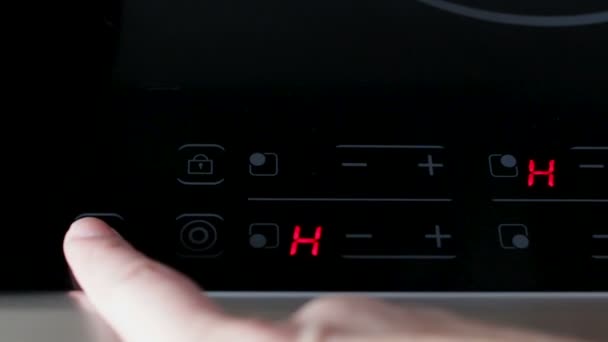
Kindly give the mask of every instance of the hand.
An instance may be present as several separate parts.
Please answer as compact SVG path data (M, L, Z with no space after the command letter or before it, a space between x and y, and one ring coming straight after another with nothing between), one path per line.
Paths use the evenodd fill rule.
M270 322L234 317L226 314L208 298L196 284L176 271L146 257L132 247L117 233L100 220L93 218L84 218L74 223L66 235L64 245L65 255L76 280L82 288L89 302L123 341L128 342L294 342L386 342L409 341L439 342L472 341L525 341L530 342L567 341L555 337L473 322L442 312L424 308L404 309L368 299L344 297L322 298L311 301L286 320L281 322Z

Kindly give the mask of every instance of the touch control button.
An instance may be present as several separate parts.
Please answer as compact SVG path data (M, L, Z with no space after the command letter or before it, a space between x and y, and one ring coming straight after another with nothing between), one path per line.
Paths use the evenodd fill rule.
M436 162L435 162L433 158L434 158L432 154L428 154L425 162L418 163L418 167L427 170L429 176L433 177L437 171L439 169L444 167L444 164Z
M220 215L204 213L200 214L185 214L178 216L176 220L178 232L178 255L182 257L197 258L213 258L219 256L223 250L220 239L220 231L224 221Z
M272 223L254 223L249 226L249 243L252 248L259 249L274 249L278 247L280 242L279 237L279 225Z
M279 175L279 159L278 154L271 152L254 152L249 157L249 175L256 177L273 177Z
M203 252L214 246L217 240L217 230L212 224L205 220L194 220L183 226L180 236L181 240L183 246L195 252Z
M514 155L508 154L492 154L488 156L489 171L490 175L494 178L515 178L519 176L518 160Z
M104 221L108 225L114 229L115 229L121 233L123 233L122 231L125 221L124 217L119 214L115 213L91 212L83 213L75 217L74 221L84 218L88 217L92 217L97 218Z
M440 226L439 225L435 225L434 233L425 235L425 238L428 239L434 240L436 247L436 248L440 249L443 248L444 240L448 239L452 239L452 235L443 233Z
M222 184L224 180L224 147L216 144L188 144L181 146L178 151L177 181L184 185L195 186L210 186Z
M521 250L528 249L530 244L528 229L527 225L521 224L502 224L498 226L499 240L501 247L506 250L514 250L518 249Z

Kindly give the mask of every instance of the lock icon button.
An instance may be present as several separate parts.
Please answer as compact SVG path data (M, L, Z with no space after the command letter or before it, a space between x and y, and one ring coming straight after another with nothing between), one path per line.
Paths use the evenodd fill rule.
M217 186L224 182L225 164L225 152L223 146L215 144L188 144L180 147L177 152L178 164L176 176L178 183L187 186Z
M187 171L189 175L214 175L214 161L204 154L198 154L188 161Z

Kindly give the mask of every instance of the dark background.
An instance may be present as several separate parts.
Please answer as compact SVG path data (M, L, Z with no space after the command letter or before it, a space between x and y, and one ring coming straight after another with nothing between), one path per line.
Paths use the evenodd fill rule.
M68 273L61 252L61 240L72 219L83 212L118 212L127 220L117 229L147 253L188 273L206 288L216 290L532 290L607 290L607 262L590 259L593 253L608 254L608 246L595 246L589 236L607 232L606 204L498 204L490 201L497 197L608 198L605 175L589 181L573 172L571 146L607 146L608 25L564 28L536 28L494 24L456 16L410 1L304 3L228 1L216 2L131 0L122 5L106 3L79 9L79 16L64 15L26 45L34 51L19 61L28 65L17 86L15 120L4 126L18 137L5 144L5 235L1 241L2 290L53 290L70 288ZM336 144L428 144L444 146L445 177L429 191L417 170L404 171L405 183L398 177L352 179L364 185L364 194L350 192L349 179L335 173ZM420 235L435 224L428 219L444 223L454 237L449 251L458 257L447 261L347 261L340 259L343 232L357 224L388 235L387 240L402 239L425 252ZM511 153L521 158L556 158L566 169L558 177L559 189L527 191L524 183L500 184L487 175L487 156L493 153ZM219 259L179 259L177 215L191 213L217 213L226 218L220 234L225 251ZM182 187L174 179L183 162L176 149L187 143L211 143L225 146L225 183L218 187ZM267 204L247 202L248 196L383 196L450 197L453 202L437 204ZM318 258L287 258L287 248L293 224L311 225L325 224L327 235ZM277 151L287 170L299 170L261 184L247 175L247 157L255 151ZM281 222L281 249L261 252L248 248L247 225L260 219ZM495 227L504 220L528 224L532 246L526 251L501 250Z

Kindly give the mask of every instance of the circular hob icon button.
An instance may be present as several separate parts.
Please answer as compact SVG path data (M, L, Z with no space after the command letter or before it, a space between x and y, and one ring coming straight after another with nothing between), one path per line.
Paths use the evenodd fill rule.
M194 220L183 226L180 236L182 244L187 249L198 252L206 251L214 246L217 241L217 230L212 224L205 220Z
M220 238L220 232L224 221L222 217L216 214L203 213L199 214L185 214L178 216L176 220L177 226L177 232L178 254L180 257L195 258L215 258L222 254L223 250Z

